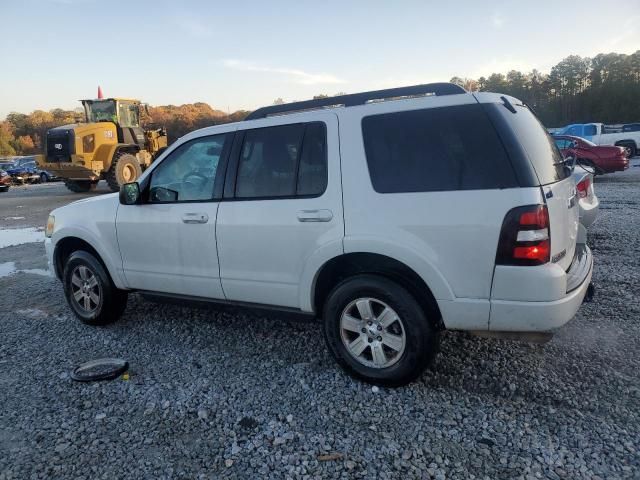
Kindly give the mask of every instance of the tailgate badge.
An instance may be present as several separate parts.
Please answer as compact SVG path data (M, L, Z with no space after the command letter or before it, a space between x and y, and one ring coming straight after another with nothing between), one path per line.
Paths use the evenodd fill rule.
M546 191L545 198L549 199L553 197L553 191L551 190L550 189L547 193Z
M566 256L566 249L563 249L562 251L552 257L552 263L556 263Z

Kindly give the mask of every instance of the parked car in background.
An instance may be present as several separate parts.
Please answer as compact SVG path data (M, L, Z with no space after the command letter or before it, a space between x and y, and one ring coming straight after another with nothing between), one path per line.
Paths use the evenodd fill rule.
M629 160L623 147L611 146L602 146L596 145L592 142L576 136L562 135L554 135L555 142L564 157L570 156L577 159L577 163L593 167L595 174L611 173L617 171L623 171L629 167Z
M0 192L4 192L8 191L12 182L12 180L10 176L4 170L0 169Z
M573 136L582 138L590 141L596 145L609 145L620 146L624 148L628 158L634 157L640 150L640 131L629 130L624 132L624 127L613 128L601 123L588 123L586 124L575 124L569 125L555 132L553 136Z
M120 192L73 203L54 210L47 221L45 247L50 267L62 282L70 309L80 321L98 326L116 321L124 313L129 292L140 291L167 297L278 308L322 319L314 334L323 336L337 363L354 376L376 384L399 386L414 380L436 356L441 329L457 329L506 338L547 339L574 316L589 289L594 256L586 244L577 242L579 219L576 185L569 167L534 113L517 98L485 92L471 93L454 84L430 84L270 106L255 111L243 121L201 129L179 139L134 182L123 185Z
M579 211L579 219L580 223L578 231L578 243L586 243L587 230L595 221L597 217L599 209L599 200L594 191L594 171L592 167L586 166L576 163L572 176L576 184L576 191L578 199Z
M8 174L14 179L14 183L20 184L31 183L44 183L58 179L57 177L48 171L39 169L33 156L28 156L24 157L19 157L13 160L9 166L5 167Z

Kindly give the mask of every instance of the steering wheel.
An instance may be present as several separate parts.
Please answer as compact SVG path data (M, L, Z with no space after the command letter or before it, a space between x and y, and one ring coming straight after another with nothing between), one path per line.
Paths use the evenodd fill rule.
M201 192L203 188L209 180L208 177L198 172L193 171L189 173L183 178L183 182L186 187L191 190L195 192Z

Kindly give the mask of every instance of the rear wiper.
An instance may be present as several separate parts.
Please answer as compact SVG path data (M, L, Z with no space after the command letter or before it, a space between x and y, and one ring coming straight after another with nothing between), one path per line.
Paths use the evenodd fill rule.
M504 106L510 111L515 114L516 113L516 109L515 108L511 103L505 96L502 96L500 97L503 102Z

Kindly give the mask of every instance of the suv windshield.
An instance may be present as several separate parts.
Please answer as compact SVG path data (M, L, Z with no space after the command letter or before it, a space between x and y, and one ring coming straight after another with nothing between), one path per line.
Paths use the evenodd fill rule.
M519 103L512 103L515 113L499 103L495 109L488 109L493 112L497 112L511 129L517 140L524 149L526 156L533 167L541 185L551 184L567 178L571 173L553 139L547 132L543 125L527 106Z
M87 116L87 120L89 123L106 121L111 121L115 122L117 121L115 100L105 100L103 101L94 101L85 103L85 107Z

